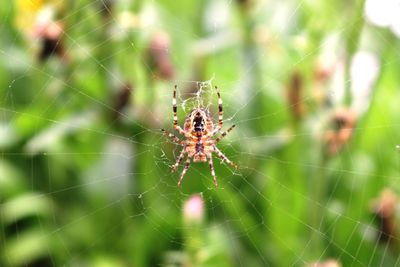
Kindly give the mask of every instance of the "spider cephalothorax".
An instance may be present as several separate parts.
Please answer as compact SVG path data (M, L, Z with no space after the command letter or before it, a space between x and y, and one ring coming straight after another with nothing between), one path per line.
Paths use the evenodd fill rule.
M176 98L176 85L173 94L173 111L174 119L173 126L181 135L185 137L185 140L181 140L173 134L169 133L162 129L162 131L172 139L176 143L183 146L182 150L176 162L172 167L173 172L176 170L186 154L187 154L187 159L185 165L178 182L179 187L190 165L192 157L194 162L205 162L208 160L211 173L213 177L215 186L217 187L217 181L212 160L212 153L214 153L225 162L234 167L239 168L235 164L228 159L215 145L232 130L236 125L231 126L227 131L221 133L220 137L212 139L215 135L219 133L223 124L223 113L222 100L217 87L215 87L217 91L219 115L218 125L214 126L211 115L206 109L202 108L193 109L186 119L184 125L183 130L178 124Z

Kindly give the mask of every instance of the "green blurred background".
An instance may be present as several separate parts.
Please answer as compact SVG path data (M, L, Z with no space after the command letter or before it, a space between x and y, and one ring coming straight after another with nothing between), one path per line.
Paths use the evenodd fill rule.
M236 0L179 1L87 0L75 1L16 0L0 4L0 266L321 266L400 266L399 205L398 201L400 157L399 91L400 47L400 6L398 1ZM192 163L181 188L176 185L183 166L174 174L169 171L181 149L161 133L161 127L172 132L172 87L178 84L178 116L180 125L193 106L208 107L215 119L217 99L214 85L219 86L224 104L224 130L235 123L236 128L217 146L241 168L237 171L215 157L214 162L220 188L214 188L208 164Z

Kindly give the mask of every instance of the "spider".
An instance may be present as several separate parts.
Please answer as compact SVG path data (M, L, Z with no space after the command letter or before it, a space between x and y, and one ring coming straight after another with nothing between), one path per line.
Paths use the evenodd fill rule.
M187 158L177 186L180 186L185 175L191 163L191 159L195 162L205 162L208 160L209 167L212 175L215 187L218 188L217 180L212 159L212 154L213 152L223 161L235 168L238 169L238 166L231 161L217 148L216 144L228 134L236 126L233 125L225 131L221 132L220 136L214 139L212 138L219 133L223 125L223 111L222 100L218 88L214 87L217 91L219 116L218 124L214 127L211 114L204 108L196 108L192 110L185 120L183 129L178 125L176 95L177 86L175 85L173 92L172 106L173 114L173 126L176 131L186 139L181 141L177 136L161 128L162 132L167 136L175 143L179 144L183 147L175 163L171 168L172 172L175 172L187 153Z

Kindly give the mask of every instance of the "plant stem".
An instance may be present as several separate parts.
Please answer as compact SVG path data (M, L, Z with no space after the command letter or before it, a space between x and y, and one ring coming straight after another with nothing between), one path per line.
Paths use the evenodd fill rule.
M323 249L324 249L323 242L323 225L324 211L325 201L324 196L326 192L327 183L326 170L326 166L328 161L322 149L320 149L321 153L322 154L314 174L311 181L310 208L310 223L311 231L310 244L310 248L312 260L314 260L320 257Z
M348 31L345 31L346 47L346 60L345 65L346 63L345 84L345 93L344 102L345 106L350 106L352 102L352 97L351 86L352 86L350 78L350 67L352 58L357 49L359 45L359 41L363 27L364 23L363 17L364 7L365 0L358 0L354 5L354 11L353 20L350 24Z

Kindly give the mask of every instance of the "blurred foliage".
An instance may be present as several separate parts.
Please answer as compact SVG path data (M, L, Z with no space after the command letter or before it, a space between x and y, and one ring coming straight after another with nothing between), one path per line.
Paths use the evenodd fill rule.
M34 0L15 0L0 6L0 266L332 266L393 266L398 265L400 248L398 227L399 151L400 128L397 119L400 80L397 73L400 67L398 33L385 13L378 18L387 20L379 24L376 17L367 18L365 10L379 11L379 5L373 6L373 1L260 0L172 1L84 0L80 1ZM217 100L212 85L219 85L224 103L224 130L235 123L236 129L218 145L227 156L241 167L238 172L214 159L214 164L220 186L215 189L207 164L192 164L180 189L176 184L182 167L172 175L169 168L179 154L179 148L161 134L161 127L172 131L171 101L173 84L178 84L178 114L181 125L191 106L202 100L215 116ZM191 195L200 192L201 221L187 220L183 207Z

